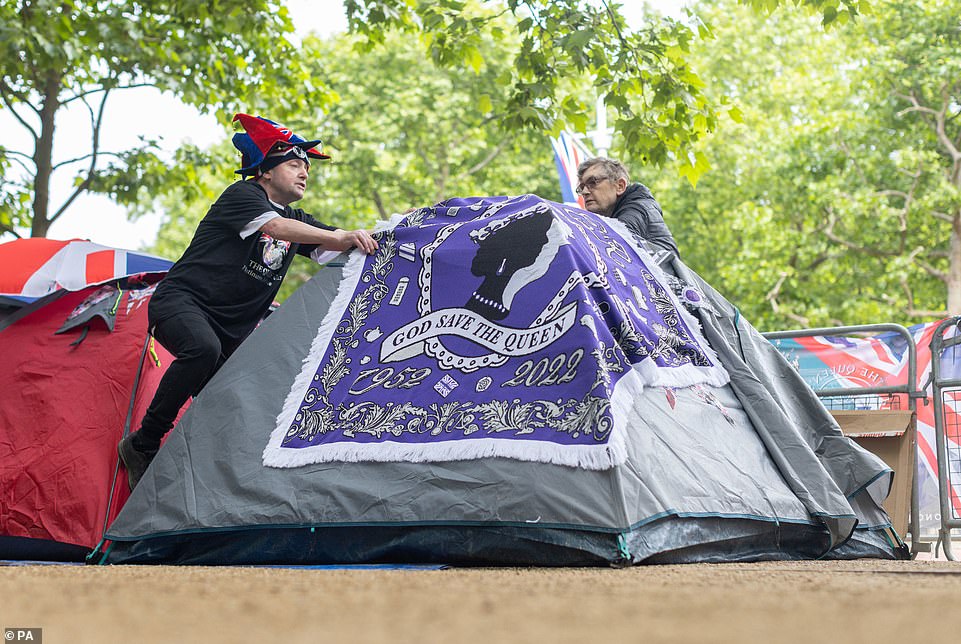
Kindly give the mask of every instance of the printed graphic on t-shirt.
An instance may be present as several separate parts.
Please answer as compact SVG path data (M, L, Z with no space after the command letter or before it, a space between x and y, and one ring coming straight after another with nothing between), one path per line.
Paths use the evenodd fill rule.
M291 243L287 241L275 239L262 232L257 243L252 249L251 255L243 269L245 273L268 285L275 283L281 276L277 273L284 265Z

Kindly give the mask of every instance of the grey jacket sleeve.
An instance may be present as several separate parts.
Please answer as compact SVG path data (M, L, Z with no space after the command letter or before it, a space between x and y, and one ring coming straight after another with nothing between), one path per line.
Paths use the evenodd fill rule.
M663 217L661 209L657 201L652 198L646 199L636 199L623 205L616 214L618 219L637 235L664 249L672 251L675 255L680 256L677 245Z

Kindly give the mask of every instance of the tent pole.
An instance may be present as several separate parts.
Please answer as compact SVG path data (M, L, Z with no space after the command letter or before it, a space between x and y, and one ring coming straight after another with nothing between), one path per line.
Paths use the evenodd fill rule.
M130 432L130 428L143 367L150 343L151 339L149 331L145 337L129 400L128 407L121 438L125 438ZM108 527L108 523L117 480L119 473L120 462L118 453L109 495L102 530L102 537L104 536Z

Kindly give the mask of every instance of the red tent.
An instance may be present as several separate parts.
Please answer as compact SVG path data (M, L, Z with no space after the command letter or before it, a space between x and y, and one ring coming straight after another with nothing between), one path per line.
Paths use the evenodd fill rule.
M61 291L30 304L0 324L0 548L0 558L76 559L97 545L103 533L129 495L126 479L119 467L116 446L126 430L136 430L171 356L150 339L147 329L147 304L153 288L125 290L118 283L88 287L75 292ZM70 319L76 326L58 333Z

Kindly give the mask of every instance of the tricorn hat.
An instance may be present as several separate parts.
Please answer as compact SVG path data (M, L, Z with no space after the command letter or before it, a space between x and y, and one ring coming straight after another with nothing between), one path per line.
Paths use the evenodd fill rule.
M232 143L242 154L241 168L235 172L244 176L256 175L270 152L276 148L295 147L301 148L308 157L319 159L329 159L330 157L314 147L321 143L320 139L308 141L294 133L289 129L275 122L260 116L255 117L245 114L239 113L234 116L233 121L239 120L245 131L236 133L232 139Z

